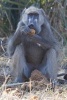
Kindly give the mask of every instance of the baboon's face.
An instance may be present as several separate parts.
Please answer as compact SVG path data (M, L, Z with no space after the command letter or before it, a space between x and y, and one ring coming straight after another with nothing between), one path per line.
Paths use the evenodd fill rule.
M29 13L28 16L27 21L28 27L31 29L33 29L37 32L35 33L38 33L38 28L39 18L39 14L35 13Z
M22 16L22 21L27 25L29 25L27 26L31 29L34 29L38 35L39 32L40 34L41 28L41 27L44 23L44 16L42 14L41 9L35 8L36 7L31 7L25 10L23 15Z

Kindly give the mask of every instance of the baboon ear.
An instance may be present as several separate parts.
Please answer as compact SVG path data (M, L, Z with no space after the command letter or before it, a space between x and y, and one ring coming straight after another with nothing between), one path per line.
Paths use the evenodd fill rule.
M42 15L44 18L44 25L48 28L50 29L50 23L48 17L43 9L41 8L40 10Z
M26 9L26 7L22 12L20 16L20 21L21 19L23 14L25 13Z
M49 19L44 10L41 8L40 10L45 18L48 20Z
M22 11L21 15L20 20L21 21L25 24L27 23L27 16L29 16L25 13L27 9L26 8Z
M24 14L26 10L26 8L21 12Z

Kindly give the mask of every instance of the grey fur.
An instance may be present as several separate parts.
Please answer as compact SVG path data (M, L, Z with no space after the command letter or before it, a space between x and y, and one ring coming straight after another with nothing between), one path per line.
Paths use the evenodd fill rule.
M23 9L25 10L23 11L19 22L16 30L14 34L10 40L9 39L8 46L8 52L11 57L12 55L12 61L13 61L11 66L13 67L12 74L15 78L14 77L14 82L19 82L24 81L24 77L29 78L31 74L32 71L36 69L42 72L48 79L53 79L51 80L57 79L58 64L57 60L58 62L59 49L60 51L59 46L59 44L57 40L55 38L53 34L48 20L47 19L46 15L43 9L40 9L32 6L27 9ZM36 26L37 33L33 36L28 35L29 32L31 32L29 27L28 26L27 19L28 21L28 14L30 13L34 13L32 14L36 13L39 14L39 19L37 24L33 26ZM48 44L50 46L47 46L47 42Z

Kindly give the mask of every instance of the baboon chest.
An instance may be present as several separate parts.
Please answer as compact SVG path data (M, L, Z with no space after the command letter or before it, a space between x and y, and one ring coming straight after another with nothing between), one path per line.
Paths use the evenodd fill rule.
M32 43L29 43L25 44L25 56L28 63L35 64L40 64L42 61L44 57L45 51L40 47L36 44Z

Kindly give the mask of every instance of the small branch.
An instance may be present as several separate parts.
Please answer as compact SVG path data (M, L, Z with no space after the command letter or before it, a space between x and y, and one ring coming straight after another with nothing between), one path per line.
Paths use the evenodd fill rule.
M20 85L29 84L29 82L25 82L23 83L15 83L9 84L5 84L4 87L11 87ZM33 81L32 80L32 82L33 82Z
M6 11L5 12L6 16L9 22L11 29L12 31L13 29L13 27L8 15Z
M6 52L3 46L3 43L1 39L1 47L5 54L5 52Z

